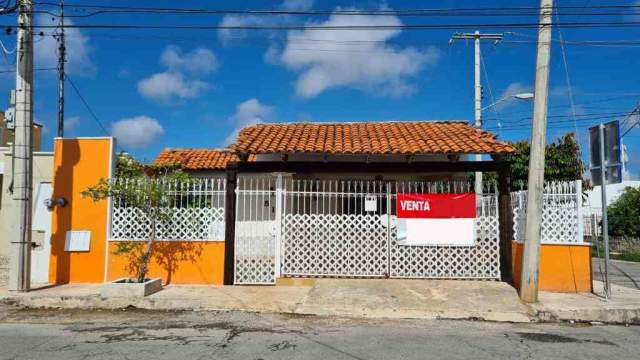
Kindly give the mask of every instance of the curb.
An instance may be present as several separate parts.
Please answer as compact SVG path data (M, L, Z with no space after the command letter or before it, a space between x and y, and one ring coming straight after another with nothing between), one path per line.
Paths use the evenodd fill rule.
M364 311L356 313L348 312L331 313L327 312L312 312L301 309L293 308L268 309L264 308L248 308L240 306L234 307L217 307L206 304L198 300L172 299L164 299L160 301L150 298L131 299L125 298L101 298L98 294L88 296L59 296L37 297L9 296L0 299L0 303L27 309L74 309L85 310L100 309L111 310L133 308L155 311L239 311L255 313L275 313L302 316L337 317L357 319L393 319L397 320L404 319L427 320L464 320L513 323L530 323L538 321L532 315L532 310L527 313L490 311L481 313L427 312L421 312L409 310L405 311Z

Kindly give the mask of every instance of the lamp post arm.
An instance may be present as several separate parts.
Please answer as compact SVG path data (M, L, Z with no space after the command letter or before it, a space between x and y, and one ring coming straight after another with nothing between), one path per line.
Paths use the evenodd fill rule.
M488 109L513 97L514 96L506 96L493 103L486 106L481 109L483 111Z

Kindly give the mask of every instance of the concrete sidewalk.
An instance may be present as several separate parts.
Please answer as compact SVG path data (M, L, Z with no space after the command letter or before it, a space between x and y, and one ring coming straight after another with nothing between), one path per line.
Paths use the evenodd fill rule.
M590 321L640 324L640 291L622 287L614 287L614 299L608 302L592 294L564 294L542 293L540 303L530 306L521 303L515 290L506 283L491 281L352 279L307 279L303 281L292 281L290 286L166 286L162 291L142 299L120 298L103 299L99 294L99 284L66 285L41 288L25 294L10 293L4 288L0 288L0 300L25 307L70 308L90 309L95 308L117 309L132 306L145 309L164 310L231 310L361 318L466 319L512 322L555 321Z

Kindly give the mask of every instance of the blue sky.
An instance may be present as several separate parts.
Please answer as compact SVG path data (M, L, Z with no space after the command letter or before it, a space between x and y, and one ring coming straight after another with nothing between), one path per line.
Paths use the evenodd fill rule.
M447 43L454 30L284 31L243 31L155 29L68 29L69 76L105 128L100 127L68 83L66 97L67 136L102 136L108 133L118 136L120 147L142 160L152 160L163 147L223 147L240 126L260 122L420 120L473 120L473 43ZM588 126L620 117L640 102L638 63L640 45L564 45L570 87L569 91L561 47L556 41L552 49L550 92L549 141L576 128L585 153ZM433 17L220 15L139 14L123 13L70 19L74 24L255 25L332 25L439 24L536 22L537 16L504 17L500 16L437 18ZM502 44L483 43L484 106L508 94L531 91L535 68L535 29L502 28L482 30L507 33ZM236 2L174 1L135 1L136 6L200 8L273 9L396 9L537 6L538 1L385 1L360 1L264 0ZM486 128L511 141L530 137L531 102L509 101L484 112ZM42 148L49 149L56 131L57 87L55 71L41 70L35 76L35 119L46 127ZM553 38L569 41L639 40L640 27L619 28L554 29ZM36 37L36 68L48 68L54 65L56 44L51 36ZM637 127L623 139L629 150L631 174L637 178L639 173L640 131ZM616 15L604 18L584 15L563 18L559 21L640 21L639 15ZM133 6L127 1L75 1L68 4ZM12 73L2 73L1 93L7 94L14 85ZM590 0L556 1L559 6L585 6ZM0 70L13 70L13 54L0 61ZM15 47L14 35L0 37L8 51ZM37 14L38 24L52 24L50 15ZM15 15L3 15L2 24L15 24ZM635 4L631 1L600 1L596 4ZM68 8L67 15L82 15L87 11ZM0 105L7 107L8 95L1 98ZM570 92L573 96L574 110L570 107ZM35 10L56 9L40 6Z

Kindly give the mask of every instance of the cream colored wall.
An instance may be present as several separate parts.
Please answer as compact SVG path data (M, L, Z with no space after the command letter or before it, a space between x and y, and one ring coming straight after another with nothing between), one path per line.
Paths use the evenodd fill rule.
M11 182L12 163L11 158L11 150L7 147L0 147L0 166L2 169L2 180L0 198L0 256L8 256L10 251L10 242L11 238L17 229L17 217L15 204L9 191L9 186ZM34 195L40 182L52 182L53 156L53 152L34 152L33 183L33 187Z

